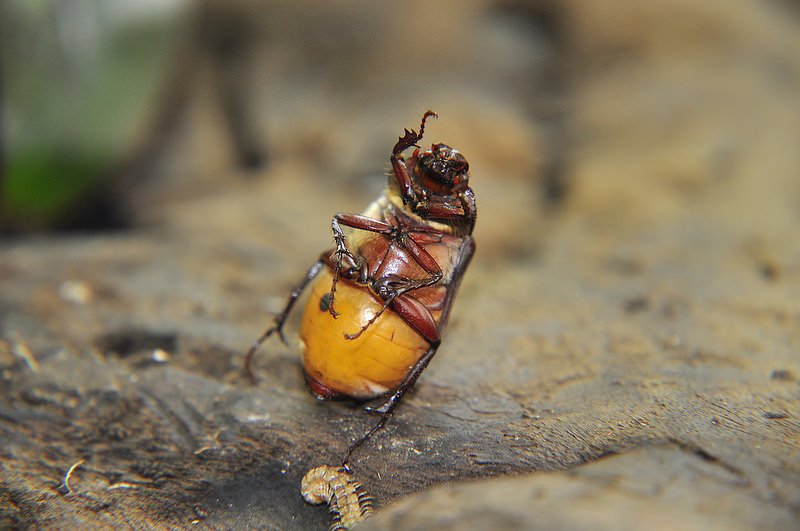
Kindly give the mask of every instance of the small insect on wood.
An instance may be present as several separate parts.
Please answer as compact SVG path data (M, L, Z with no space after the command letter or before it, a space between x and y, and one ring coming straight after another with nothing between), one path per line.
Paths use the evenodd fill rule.
M266 339L276 332L286 344L283 326L293 306L305 288L311 283L311 292L300 326L305 376L310 389L320 400L344 397L366 400L389 394L388 399L378 408L366 408L381 415L379 423L351 447L349 453L381 428L437 352L458 286L475 250L472 234L476 218L476 201L469 184L468 161L456 150L439 142L422 153L417 143L422 140L427 119L438 114L428 110L423 116L418 132L406 129L395 145L390 156L391 170L386 191L361 214L337 213L331 223L335 247L323 253L293 290L284 309L246 354L244 369L249 378L255 382L251 364L254 353ZM407 160L402 153L412 147L416 148Z
M311 504L328 503L330 511L333 515L333 522L330 527L329 531L338 531L351 529L357 524L367 518L372 513L372 500L363 488L344 467L319 466L310 470L304 477L301 484L301 493L305 501Z

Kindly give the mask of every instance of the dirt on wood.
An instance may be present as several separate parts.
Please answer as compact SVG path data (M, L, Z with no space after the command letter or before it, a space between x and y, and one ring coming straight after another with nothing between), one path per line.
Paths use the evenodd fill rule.
M441 349L385 430L353 455L353 473L376 501L376 513L363 529L789 529L800 523L800 97L800 15L792 3L736 0L601 3L573 0L555 3L498 2L418 3L398 15L348 2L306 16L303 3L271 12L268 42L252 44L253 61L276 75L255 86L252 113L262 117L269 161L259 171L239 169L213 99L199 84L173 139L129 199L138 218L123 232L20 237L0 242L0 527L69 527L326 529L330 515L299 497L300 480L312 466L339 464L348 446L376 421L356 404L317 402L305 388L296 345L266 344L256 359L257 386L242 377L243 354L320 252L331 245L330 218L337 211L359 212L383 188L390 147L430 107L440 113L424 140L452 144L467 156L478 202L477 253L464 278ZM336 56L309 44L297 27L332 34ZM359 19L363 38L342 42Z

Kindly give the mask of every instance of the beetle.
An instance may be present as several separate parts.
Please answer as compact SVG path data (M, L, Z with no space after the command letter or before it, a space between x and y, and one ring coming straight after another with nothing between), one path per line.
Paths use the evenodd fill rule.
M303 313L300 330L305 378L313 394L320 399L351 398L362 401L388 395L381 407L366 409L381 415L379 423L351 447L348 454L382 427L436 353L458 288L476 248L472 235L476 219L476 200L469 183L469 165L462 153L440 142L422 153L417 143L422 140L427 119L439 115L429 110L423 114L418 132L406 129L392 149L387 189L362 214L336 213L331 223L335 247L324 252L290 293L285 307L272 324L252 345L245 356L244 371L251 381L256 381L251 366L253 356L267 338L276 333L286 345L283 326L298 298L310 284L311 293ZM407 160L402 153L412 147L416 148Z

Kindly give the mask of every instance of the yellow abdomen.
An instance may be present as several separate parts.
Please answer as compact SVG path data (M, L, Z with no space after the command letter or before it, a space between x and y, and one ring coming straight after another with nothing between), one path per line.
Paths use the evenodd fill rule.
M300 331L300 337L303 343L303 362L307 377L337 393L359 399L370 399L397 388L409 371L428 348L428 343L397 314L388 309L356 339L346 339L345 334L356 334L383 306L367 288L342 280L337 283L334 306L339 318L333 319L327 308L332 280L332 272L325 268L313 282L310 296L303 314Z

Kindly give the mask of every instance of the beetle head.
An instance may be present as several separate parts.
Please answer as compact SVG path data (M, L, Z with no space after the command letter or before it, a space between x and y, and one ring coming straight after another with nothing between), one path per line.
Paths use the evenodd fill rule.
M432 145L430 149L419 155L417 161L418 173L423 185L428 184L435 188L451 188L467 184L469 165L465 157L458 151L444 144L440 143Z

